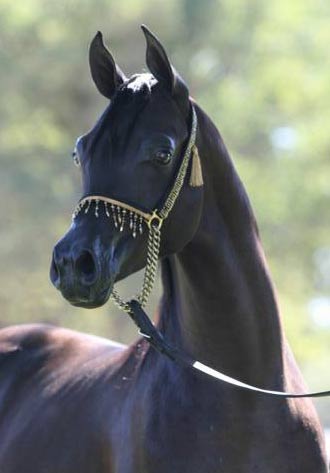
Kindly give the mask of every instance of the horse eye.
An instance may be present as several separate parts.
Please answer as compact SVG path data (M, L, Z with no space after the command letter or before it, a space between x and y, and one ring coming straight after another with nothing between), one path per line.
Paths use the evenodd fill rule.
M80 160L79 155L76 148L75 148L72 153L72 157L75 165L78 167L80 167Z
M172 156L172 151L168 150L159 150L155 155L155 160L159 163L163 165L166 165L170 163L172 159L173 155Z

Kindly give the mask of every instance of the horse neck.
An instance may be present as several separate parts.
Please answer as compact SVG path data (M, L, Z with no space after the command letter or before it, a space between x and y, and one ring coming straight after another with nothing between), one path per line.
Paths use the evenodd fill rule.
M162 274L164 293L160 311L160 327L169 339L198 359L233 376L238 376L247 381L264 385L268 382L279 386L282 382L282 332L276 299L267 268L254 217L247 196L218 131L207 116L197 107L199 129L197 142L203 168L204 188L204 203L200 225L192 241L180 252L163 260L162 265Z

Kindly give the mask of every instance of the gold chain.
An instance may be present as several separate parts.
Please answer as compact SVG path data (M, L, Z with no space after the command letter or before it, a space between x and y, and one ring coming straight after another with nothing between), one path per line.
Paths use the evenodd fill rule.
M182 162L177 175L174 185L171 190L160 212L159 211L159 216L163 219L167 218L168 215L172 209L180 192L183 185L187 170L193 146L194 146L196 138L197 124L197 118L195 110L192 105L192 120L191 131L189 139Z
M160 241L161 237L160 230L160 226L151 225L149 231L148 243L147 248L147 259L142 286L140 293L135 297L140 303L142 308L146 305L153 288L157 271L158 258L160 246ZM112 290L111 297L115 304L121 309L130 314L130 308L128 303L122 299L118 292L114 289Z
M141 292L137 299L140 303L142 307L146 307L145 306L152 291L157 271L158 258L159 254L160 246L160 238L161 240L160 228L157 226L151 226L149 231L149 235L147 251L147 261Z

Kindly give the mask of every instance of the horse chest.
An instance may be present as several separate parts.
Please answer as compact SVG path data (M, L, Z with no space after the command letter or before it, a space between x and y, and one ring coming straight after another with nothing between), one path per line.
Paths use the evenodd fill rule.
M147 396L147 404L138 400L132 403L123 417L130 422L125 424L125 434L121 436L120 446L116 444L112 450L116 452L115 470L111 473L195 473L265 473L276 473L280 471L284 473L312 473L325 473L326 470L312 432L307 432L302 423L292 420L287 405L279 403L272 407L270 403L260 403L259 408L254 404L246 402L240 406L236 399L221 395L216 402L211 390L201 398L192 394L189 399L183 400L178 393L180 389L177 385L175 389L164 389L162 397L157 397L154 392ZM302 443L308 451L307 457L301 450Z

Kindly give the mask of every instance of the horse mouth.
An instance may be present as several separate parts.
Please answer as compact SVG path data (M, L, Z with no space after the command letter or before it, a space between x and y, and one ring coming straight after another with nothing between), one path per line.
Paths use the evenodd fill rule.
M94 291L88 294L66 294L65 291L61 291L63 296L72 306L81 308L92 309L98 308L104 305L109 299L112 291L112 287L108 287L101 291Z

